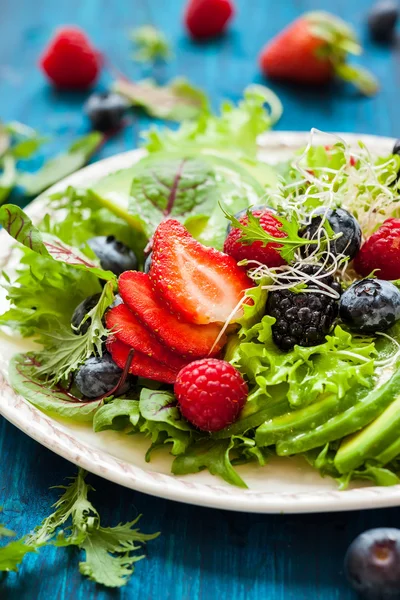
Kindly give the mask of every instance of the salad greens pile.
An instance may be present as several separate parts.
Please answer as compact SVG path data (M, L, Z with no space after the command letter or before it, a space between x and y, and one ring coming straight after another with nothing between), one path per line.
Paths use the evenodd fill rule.
M388 216L396 215L398 198L397 174L400 168L399 156L373 157L362 144L355 150L334 136L330 148L314 142L318 132L313 132L309 145L289 162L271 167L257 159L257 137L279 118L280 102L261 86L250 86L237 107L225 102L218 117L205 107L197 120L184 123L177 131L152 129L143 144L148 153L133 166L108 176L84 189L69 188L47 198L48 216L34 225L26 214L11 204L0 209L0 222L20 244L22 255L15 278L6 274L4 283L11 306L0 322L39 343L41 349L12 358L9 378L15 390L36 406L54 416L92 423L95 433L110 429L126 434L145 434L151 442L145 458L149 461L160 448L168 447L173 457L172 473L181 475L206 469L234 485L247 487L234 466L254 460L263 466L273 456L300 455L322 474L336 478L343 488L353 479L369 479L381 486L400 483L400 447L397 434L400 372L398 372L400 331L395 327L382 337L350 333L340 322L322 344L282 352L272 341L273 318L264 312L268 292L283 286L291 290L290 270L269 269L265 265L248 263L249 273L256 285L248 292L254 303L246 306L237 331L230 331L224 357L240 370L249 384L249 398L239 418L232 426L211 435L200 432L181 417L171 387L140 378L127 396L79 401L74 394L72 374L93 352L101 356L108 332L102 318L117 294L117 277L102 268L86 241L97 235L113 235L134 250L142 267L147 243L159 223L169 215L182 222L202 244L222 249L229 218L236 227L239 221L229 216L254 205L268 205L278 210L287 238L281 239L283 257L293 258L304 244L299 226L316 207L345 207L357 216L365 235L371 232ZM89 326L86 333L77 337L70 326L73 309L85 298L99 292L99 303L85 316ZM248 224L241 227L246 241L272 241L250 212ZM350 285L356 276L344 261L329 266L332 273L340 269L344 285ZM315 249L315 255L324 254L335 236L326 226L325 237ZM299 281L294 288L300 292L306 283ZM85 573L95 573L94 566L85 566ZM96 540L105 538L97 531Z
M120 587L126 585L134 570L134 563L145 557L136 553L146 542L155 539L160 533L145 534L133 527L139 522L140 516L131 522L121 523L113 527L105 527L101 524L99 514L88 498L88 494L95 489L85 481L86 472L81 469L67 486L56 486L64 491L54 505L55 510L47 517L31 533L0 548L0 571L15 571L27 553L35 552L45 546L68 547L76 547L84 552L84 560L79 563L79 571L94 582L110 587ZM15 538L14 532L0 525L0 537Z

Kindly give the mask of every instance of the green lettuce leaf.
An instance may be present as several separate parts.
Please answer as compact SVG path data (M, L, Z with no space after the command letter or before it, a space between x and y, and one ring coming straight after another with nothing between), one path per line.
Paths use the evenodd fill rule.
M130 33L130 37L136 46L136 51L132 58L136 61L145 63L150 62L154 62L161 59L165 61L171 59L173 55L170 45L164 33L158 29L151 25L146 25L133 29Z
M36 552L36 547L31 545L26 544L24 539L20 539L18 540L9 542L6 546L0 548L0 572L18 571L18 566L22 561L28 552L29 553Z
M94 414L93 423L93 430L96 432L103 431L108 429L119 430L123 430L130 426L130 429L134 428L138 425L140 417L139 405L139 401L125 398L117 398L100 407Z

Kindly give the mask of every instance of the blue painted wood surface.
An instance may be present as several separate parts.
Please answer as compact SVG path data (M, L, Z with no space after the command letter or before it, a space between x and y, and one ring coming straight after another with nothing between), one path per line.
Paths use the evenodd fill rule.
M187 39L181 24L182 0L1 0L0 5L0 116L2 120L20 120L53 136L53 141L43 151L41 159L63 148L88 128L81 109L85 94L60 94L48 87L36 66L38 56L56 25L75 22L84 28L113 64L132 78L147 76L150 72L130 60L131 48L126 34L131 27L151 22L165 31L175 46L176 58L171 64L158 68L156 75L161 81L182 73L208 92L215 108L226 97L237 101L247 83L262 80L258 73L256 57L263 43L290 20L306 10L325 8L354 23L367 50L360 60L377 74L382 84L382 91L374 99L362 98L347 87L335 87L322 91L273 84L286 108L278 129L304 130L314 126L324 130L339 130L399 136L398 107L399 52L395 50L374 45L368 40L365 30L365 13L372 2L367 0L237 0L238 15L230 31L223 39L199 45ZM239 514L187 506L142 495L92 477L97 493L94 499L106 523L126 520L143 511L142 529L146 531L162 530L162 536L148 545L148 559L139 563L130 584L121 591L107 591L85 580L78 573L76 552L43 549L37 556L29 555L18 575L12 573L0 585L0 598L10 600L102 600L114 598L189 600L227 599L232 600L349 600L354 597L345 582L342 570L343 555L352 538L364 529L375 526L397 526L400 514L398 509L337 514L292 516L270 516ZM75 473L74 467L27 437L2 419L0 425L0 505L4 506L4 521L20 534L27 532L45 516L56 496L48 487ZM140 133L151 123L144 115L134 115L132 126L105 145L97 159L137 146ZM105 72L98 87L106 86L110 78Z

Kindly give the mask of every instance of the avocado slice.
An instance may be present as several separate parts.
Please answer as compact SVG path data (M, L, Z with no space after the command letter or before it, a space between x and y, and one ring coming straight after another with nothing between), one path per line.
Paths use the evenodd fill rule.
M342 442L334 460L334 464L340 473L346 473L360 466L367 459L376 459L389 447L399 441L400 421L400 387L399 385L397 398L390 404L382 414L366 427L359 432L349 437ZM391 394L390 387L387 393Z

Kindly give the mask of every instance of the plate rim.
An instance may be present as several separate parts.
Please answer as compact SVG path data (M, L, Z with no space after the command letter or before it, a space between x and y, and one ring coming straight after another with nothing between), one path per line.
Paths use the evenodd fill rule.
M312 491L292 492L265 492L225 485L198 483L154 471L149 471L114 457L103 450L94 448L87 442L74 438L61 423L33 406L12 390L4 374L0 374L0 414L19 429L49 449L75 464L106 479L140 492L162 498L200 506L246 512L265 513L312 513L380 508L400 505L400 485L389 487L370 486L343 491L324 489ZM103 176L127 167L143 155L143 150L135 149L106 158L87 166L56 184L28 205L27 211L32 217L40 215L45 196L69 185L78 185L98 178L99 172ZM309 132L273 131L259 137L260 150L288 149L305 144L310 136ZM350 133L338 133L352 144L361 139L368 145L387 147L395 142L394 138ZM0 232L0 240L6 233ZM0 249L0 266L2 258Z

